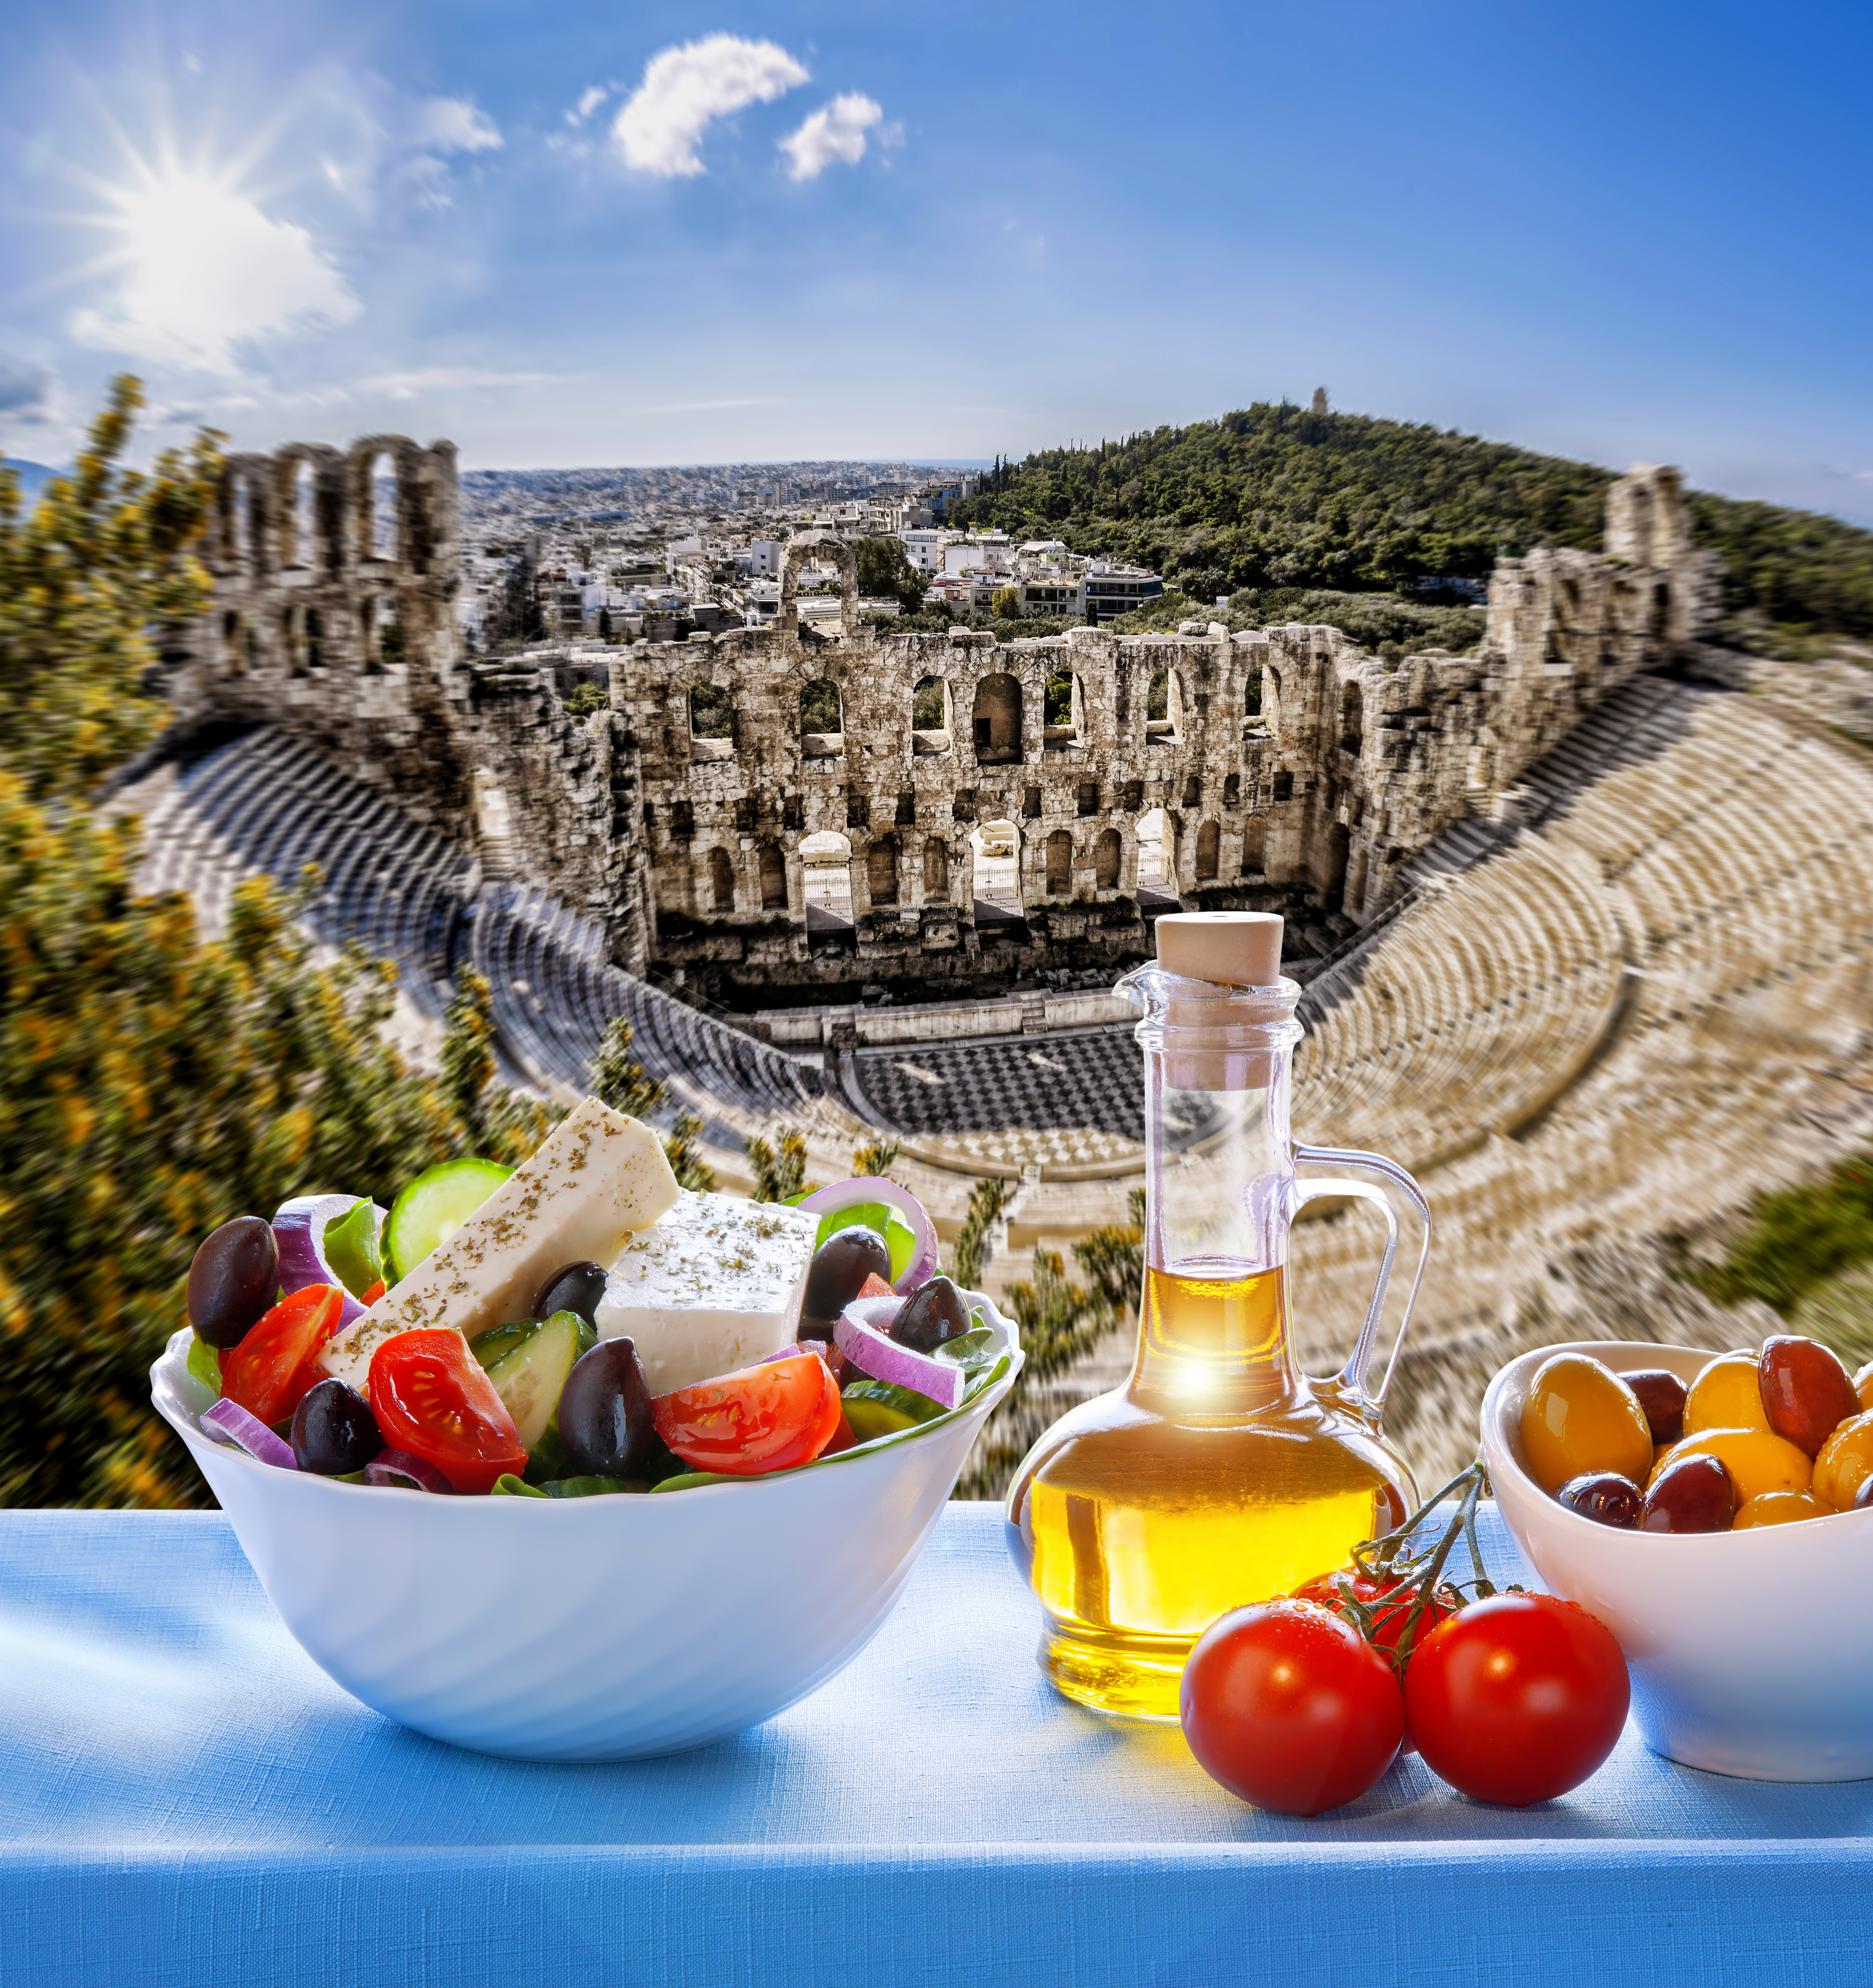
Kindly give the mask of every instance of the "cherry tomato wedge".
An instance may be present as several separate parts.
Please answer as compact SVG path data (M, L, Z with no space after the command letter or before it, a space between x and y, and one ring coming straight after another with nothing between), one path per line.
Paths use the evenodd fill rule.
M388 1447L403 1449L435 1466L457 1493L487 1493L503 1473L520 1473L528 1459L511 1415L459 1333L444 1327L403 1332L383 1341L372 1357L367 1384L370 1406Z
M337 1330L345 1293L336 1285L308 1284L272 1307L252 1326L235 1347L221 1354L222 1392L269 1426L290 1417L302 1398L322 1377L311 1364L313 1357Z
M1372 1786L1398 1755L1405 1726L1404 1703L1389 1662L1344 1618L1316 1603L1282 1599L1232 1611L1204 1632L1186 1659L1179 1690L1181 1721L1190 1750L1206 1771L1232 1793L1264 1808L1298 1815L1312 1815L1355 1800Z
M825 1362L810 1352L766 1363L656 1397L650 1405L656 1432L673 1453L697 1469L727 1475L757 1475L793 1468L812 1461L825 1450L839 1428L842 1412L839 1390Z
M1482 1800L1519 1807L1560 1796L1588 1779L1610 1755L1623 1729L1631 1696L1627 1665L1618 1641L1604 1625L1577 1604L1544 1594L1501 1594L1464 1608L1417 1645L1406 1673L1404 1696L1412 1732L1425 1763L1462 1793Z

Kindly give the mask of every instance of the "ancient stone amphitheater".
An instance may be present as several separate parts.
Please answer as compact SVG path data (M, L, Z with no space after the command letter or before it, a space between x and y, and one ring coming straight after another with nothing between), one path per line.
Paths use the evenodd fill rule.
M1789 673L1762 672L1700 640L1709 575L1677 553L1644 571L1653 634L1608 655L1564 640L1551 613L1532 663L1514 629L1537 573L1613 600L1632 563L1536 554L1498 575L1481 659L1413 658L1390 672L1330 631L1267 631L1261 666L1311 653L1329 671L1303 739L1294 689L1271 698L1295 732L1232 740L1238 773L1305 750L1318 781L1330 776L1365 840L1356 894L1338 849L1338 901L1314 901L1348 936L1308 970L1294 1117L1300 1137L1389 1153L1418 1175L1434 1209L1437 1243L1397 1388L1397 1430L1421 1472L1467 1457L1480 1382L1518 1344L1601 1333L1736 1344L1763 1321L1718 1310L1668 1274L1662 1246L1829 1157L1873 1125L1873 756L1790 701ZM406 1030L420 1053L459 963L472 960L491 981L506 1074L547 1092L575 1093L609 1017L628 1015L646 1065L704 1117L710 1159L726 1185L747 1182L746 1138L801 1128L820 1178L844 1172L854 1147L883 1135L902 1141L899 1172L953 1236L974 1180L995 1173L1016 1185L988 1276L992 1289L1028 1273L1031 1254L1125 1219L1141 1155L1139 1053L1110 998L1025 982L996 1000L805 1011L757 1035L682 1004L621 962L617 924L457 832L432 793L400 795L360 763L353 712L324 732L309 701L248 671L229 681L197 659L177 669L181 725L120 797L144 820L150 886L189 891L213 925L242 874L322 871L316 925L332 942L355 938L400 963ZM1357 1209L1302 1223L1294 1237L1298 1324L1309 1368L1335 1366L1363 1310L1378 1236ZM1123 1329L1013 1407L994 1447L1004 1460L1066 1403L1115 1379L1130 1356ZM1378 755L1387 714L1419 709L1436 757ZM1318 874L1306 818L1291 818L1288 877L1290 892ZM636 651L613 663L613 718L629 701ZM1398 766L1419 769L1417 813L1399 804ZM1463 732L1436 690L1460 678ZM449 685L439 669L433 691L444 744ZM616 849L579 857L586 877L621 859ZM517 760L496 770L515 787L540 773ZM1453 802L1425 769L1459 768ZM1655 475L1648 501L1677 501Z

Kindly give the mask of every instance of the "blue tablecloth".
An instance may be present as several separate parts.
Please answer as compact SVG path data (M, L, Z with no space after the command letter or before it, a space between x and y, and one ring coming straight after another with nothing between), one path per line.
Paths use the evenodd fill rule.
M1109 1726L1055 1696L1034 1668L1035 1608L1004 1557L997 1507L953 1505L882 1635L845 1675L808 1702L734 1741L660 1762L600 1768L547 1768L480 1758L412 1735L364 1709L317 1670L283 1631L220 1516L0 1513L0 1983L191 1988L262 1983L354 1988L486 1983L503 1988L640 1983L1027 1984L1510 1983L1827 1985L1872 1980L1873 1782L1812 1789L1731 1781L1654 1760L1630 1731L1606 1770L1565 1800L1518 1813L1469 1804L1407 1760L1359 1804L1311 1822L1260 1814L1227 1796L1195 1767L1176 1730ZM1519 1564L1489 1513L1486 1540L1504 1569Z

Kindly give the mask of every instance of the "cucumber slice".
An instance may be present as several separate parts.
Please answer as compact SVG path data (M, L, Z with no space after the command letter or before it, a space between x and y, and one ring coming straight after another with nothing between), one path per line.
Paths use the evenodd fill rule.
M541 1445L549 1428L556 1435L556 1412L560 1392L579 1354L579 1318L568 1310L555 1314L487 1369L488 1377L511 1416L521 1443L531 1452Z
M914 1391L872 1378L849 1383L842 1394L845 1412L857 1440L862 1443L884 1435L896 1433L935 1419L946 1412L937 1401Z
M376 1211L369 1199L359 1200L341 1219L326 1226L321 1246L328 1266L353 1297L362 1301L369 1290L383 1278Z
M380 1247L387 1262L386 1281L394 1286L444 1242L508 1179L514 1169L485 1158L464 1158L444 1161L419 1175L399 1193L383 1225Z
M469 1351L485 1372L488 1371L539 1330L539 1321L528 1321L505 1324L479 1334L469 1341Z

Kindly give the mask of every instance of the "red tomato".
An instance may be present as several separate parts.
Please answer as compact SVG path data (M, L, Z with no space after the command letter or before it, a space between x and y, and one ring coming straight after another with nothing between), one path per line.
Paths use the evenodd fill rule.
M1543 1594L1503 1594L1472 1604L1439 1626L1416 1650L1406 1672L1404 1696L1412 1733L1426 1763L1461 1792L1479 1800L1520 1807L1562 1795L1588 1778L1610 1755L1624 1727L1631 1694L1627 1667L1618 1641L1603 1624L1576 1604Z
M503 1473L521 1472L528 1458L509 1412L457 1331L436 1327L404 1332L383 1341L372 1358L367 1384L370 1406L387 1444L434 1464L457 1493L486 1493Z
M322 1377L311 1364L313 1357L337 1330L345 1293L336 1286L312 1283L277 1303L254 1324L235 1347L221 1354L222 1393L270 1426L292 1415L301 1398Z
M764 1364L655 1398L650 1405L656 1432L671 1451L696 1469L728 1475L758 1475L791 1468L812 1461L824 1451L839 1428L842 1414L839 1391L825 1361L809 1353Z
M1345 1620L1316 1603L1281 1599L1233 1611L1213 1624L1193 1647L1183 1672L1179 1700L1183 1731L1200 1764L1227 1790L1260 1807L1293 1814L1311 1815L1352 1800L1371 1787L1397 1756L1405 1726L1404 1702L1389 1665Z
M875 1272L869 1272L856 1296L861 1299L878 1297L890 1297L895 1294L890 1284Z

